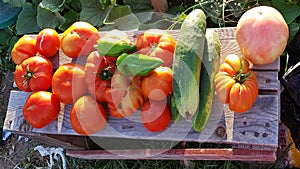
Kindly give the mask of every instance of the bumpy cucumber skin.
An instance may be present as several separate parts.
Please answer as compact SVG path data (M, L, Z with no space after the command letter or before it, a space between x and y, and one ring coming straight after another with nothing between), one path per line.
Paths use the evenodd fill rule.
M215 31L211 30L207 30L206 35L206 39L205 43L204 54L201 69L199 95L200 95L198 112L197 113L193 118L193 127L195 131L202 131L206 125L210 116L213 102L214 90L214 78L216 74L219 70L220 62L220 41L218 35Z
M181 116L186 119L191 120L192 116L197 112L199 100L199 92L197 92L199 89L200 76L201 64L204 48L206 27L206 17L203 11L199 9L195 9L187 16L182 25L179 32L176 45L174 54L173 67L173 91L174 101L176 105L178 111Z

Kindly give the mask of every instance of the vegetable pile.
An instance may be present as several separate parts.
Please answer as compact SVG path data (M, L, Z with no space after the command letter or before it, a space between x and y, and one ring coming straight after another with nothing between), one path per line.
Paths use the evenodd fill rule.
M194 9L183 22L176 41L168 32L156 29L146 30L133 39L129 38L126 32L116 30L109 31L102 38L96 28L86 22L79 21L70 26L61 36L54 30L49 28L40 31L36 38L24 35L15 45L12 51L12 58L17 66L14 76L15 83L20 90L33 93L28 97L23 109L23 114L26 121L35 128L42 128L57 118L60 111L60 103L73 105L70 114L70 122L74 130L80 135L90 135L105 128L109 117L116 118L125 118L134 114L139 110L141 111L141 122L148 131L155 132L161 131L167 128L172 120L176 122L182 118L193 122L194 131L201 131L205 127L211 112L214 94L223 104L229 104L230 109L238 113L243 113L250 109L258 93L258 88L255 74L249 67L252 58L260 57L259 61L264 60L263 55L253 56L251 50L265 50L252 47L254 42L243 40L244 36L237 36L237 43L242 46L241 50L245 57L232 54L226 57L223 63L220 63L220 41L217 33L206 29L206 17L203 11L199 9ZM84 64L74 63L66 63L61 65L54 71L50 58L56 55L59 49L69 58L84 60ZM236 31L246 34L250 27L243 27L248 22L243 22ZM269 48L273 45L259 44ZM268 20L267 24L273 22ZM268 57L266 63L270 62ZM256 29L261 31L261 27Z

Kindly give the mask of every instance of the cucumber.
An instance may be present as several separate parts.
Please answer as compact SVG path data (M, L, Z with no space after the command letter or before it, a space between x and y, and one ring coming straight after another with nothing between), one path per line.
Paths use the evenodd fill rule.
M204 49L206 26L206 17L204 13L201 9L194 9L186 18L183 22L179 32L174 53L173 68L173 89L174 103L179 113L182 117L186 119L191 120L192 116L197 112L199 100L199 84L200 78L201 62L203 54Z
M217 33L211 30L207 30L206 35L206 37L204 53L203 59L201 67L200 82L199 94L200 96L199 105L197 114L193 117L192 122L193 120L193 127L195 131L201 131L206 125L210 115L212 107L213 102L214 90L214 78L219 69L220 63L220 41Z

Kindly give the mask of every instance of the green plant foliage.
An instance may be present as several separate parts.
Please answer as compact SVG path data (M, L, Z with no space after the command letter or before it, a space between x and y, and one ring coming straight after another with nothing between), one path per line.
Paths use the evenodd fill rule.
M59 26L66 21L64 17L59 14L61 13L56 12L52 12L50 9L46 8L40 4L37 8L37 23L39 27L39 28L43 29L44 28L52 28L54 29Z
M25 34L38 32L38 31L42 29L38 26L37 21L37 13L36 6L33 4L29 3L25 3L23 6L23 8L18 17L18 19L16 25L17 34L20 35Z
M90 0L87 4L85 0L80 0L82 5L82 9L80 13L80 20L88 22L92 24L92 25L99 26L103 25L103 22L106 16L109 11L109 9L104 6L99 0Z

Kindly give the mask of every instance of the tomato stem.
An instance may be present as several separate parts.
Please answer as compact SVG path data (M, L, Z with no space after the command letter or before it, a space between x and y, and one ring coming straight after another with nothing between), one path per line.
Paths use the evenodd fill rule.
M247 80L247 78L252 74L249 72L245 73L241 71L233 78L236 80L236 81L242 84L243 82Z
M111 79L112 75L113 77L114 72L109 69L113 68L110 66L106 67L108 68L102 69L101 68L101 73L96 72L98 73L96 73L97 77L98 77L103 80L107 80Z
M26 68L26 74L21 77L24 77L25 79L23 83L26 84L27 84L29 80L33 77L35 77L34 74L34 72L30 71L29 64Z

